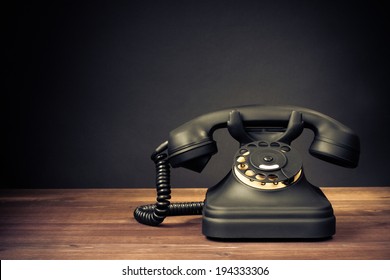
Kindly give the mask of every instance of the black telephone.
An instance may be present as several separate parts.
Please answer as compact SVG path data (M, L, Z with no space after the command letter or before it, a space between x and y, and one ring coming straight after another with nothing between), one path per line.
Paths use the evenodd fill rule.
M157 203L140 206L134 212L135 219L140 223L155 226L161 223L167 216L180 215L203 215L202 224L202 233L211 238L328 238L335 234L335 218L332 206L321 190L308 182L304 176L300 154L289 145L307 128L314 132L314 139L309 150L312 155L325 161L345 167L353 168L357 166L360 152L359 138L353 131L335 120L321 113L301 107L289 106L277 106L251 105L222 110L203 115L188 122L170 132L169 139L158 147L151 156L156 165L156 177ZM239 142L239 147L233 158L231 170L218 184L208 189L204 202L170 203L170 167L183 167L200 173L217 150L216 142L212 138L215 129L227 128L231 136Z

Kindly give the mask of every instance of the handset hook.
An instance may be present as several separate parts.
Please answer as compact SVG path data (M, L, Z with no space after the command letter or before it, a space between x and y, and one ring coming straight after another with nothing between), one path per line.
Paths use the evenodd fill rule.
M238 110L232 110L229 114L229 119L227 122L227 128L231 136L241 144L245 143L249 143L255 141L256 141L245 129L240 113Z
M276 142L282 142L287 144L290 145L292 141L296 139L299 135L300 136L304 128L304 124L302 118L302 113L297 111L292 111L290 116L288 125L285 132L277 139L276 138Z
M227 123L227 128L231 136L235 139L241 144L253 142L260 139L256 139L249 134L244 127L242 119L239 110L232 110L229 114L229 119ZM289 120L286 130L280 136L272 140L275 142L282 142L290 145L292 141L296 139L302 132L304 128L304 124L302 118L302 113L297 111L292 111Z

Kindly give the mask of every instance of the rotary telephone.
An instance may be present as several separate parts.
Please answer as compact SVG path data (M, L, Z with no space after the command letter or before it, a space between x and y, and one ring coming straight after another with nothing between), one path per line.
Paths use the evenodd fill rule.
M352 130L328 116L306 108L290 106L277 106L251 105L222 110L203 115L184 124L170 132L168 140L157 147L151 157L156 165L156 178L157 200L155 204L143 205L135 209L134 216L137 221L146 225L157 226L168 216L181 215L202 215L202 231L205 236L218 239L223 238L308 238L318 239L330 237L335 234L336 221L331 204L321 190L308 182L304 175L301 158L298 152L291 146L291 142L301 134L304 128L314 131L314 139L309 149L310 154L325 161L345 167L354 168L358 164L360 149L359 138ZM213 131L224 127L240 145L233 158L231 171L218 183L208 189L204 202L170 203L170 167L183 167L200 173L217 150L216 143L213 139Z

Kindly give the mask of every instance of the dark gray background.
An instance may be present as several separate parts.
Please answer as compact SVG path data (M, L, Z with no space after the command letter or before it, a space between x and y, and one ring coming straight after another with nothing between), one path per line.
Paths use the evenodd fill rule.
M175 1L55 1L48 3L18 1L5 9L6 21L4 36L6 79L2 105L3 138L1 184L7 187L71 188L80 187L154 187L154 167L149 157L155 147L166 139L169 131L196 116L222 108L246 104L288 104L308 107L324 113L351 127L361 138L362 151L360 165L356 170L338 167L311 157L307 152L313 134L306 132L294 145L303 155L307 177L318 186L353 186L386 185L390 184L388 129L390 121L388 96L389 88L389 10L381 2L373 1ZM172 170L173 187L207 187L219 181L228 172L237 144L222 130L214 133L220 150L201 174L179 169Z

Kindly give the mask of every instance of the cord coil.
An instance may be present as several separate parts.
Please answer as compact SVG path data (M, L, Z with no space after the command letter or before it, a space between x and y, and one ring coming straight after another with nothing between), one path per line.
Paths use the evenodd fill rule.
M192 202L170 203L171 195L170 172L170 168L167 157L168 157L166 153L159 153L157 148L155 153L151 157L155 164L156 168L156 188L157 194L156 203L139 206L134 211L134 218L139 222L146 225L156 226L163 222L167 216L196 215L201 215L204 203L202 202Z

